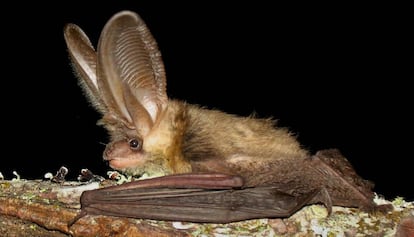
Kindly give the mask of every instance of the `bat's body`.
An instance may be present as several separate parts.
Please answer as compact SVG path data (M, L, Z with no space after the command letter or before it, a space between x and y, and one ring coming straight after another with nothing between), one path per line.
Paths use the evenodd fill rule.
M178 101L171 100L167 105L167 109L160 119L159 124L154 125L150 133L144 138L143 151L149 151L144 154L131 151L128 140L122 137L120 141L109 144L105 152L105 159L109 160L111 167L135 175L141 175L145 173L151 177L178 173L199 172L217 172L243 176L244 171L262 169L268 162L277 162L281 160L302 160L308 156L306 151L302 149L294 137L290 135L286 129L280 128L275 128L273 121L266 119L246 118L227 114L219 111L205 109ZM127 132L134 133L134 129Z
M356 174L347 160L336 151L325 151L312 156L300 146L295 137L285 128L278 128L273 120L250 117L241 117L203 108L180 101L169 99L166 93L166 81L163 63L155 41L139 16L132 12L124 11L112 17L104 27L96 51L80 28L72 24L66 25L65 36L74 67L79 75L81 84L95 108L104 115L100 123L106 127L111 136L111 141L107 146L103 156L110 166L125 173L138 176L145 174L152 177L186 173L218 173L242 178L243 182L242 187L269 187L292 197L291 202L284 203L295 206L288 212L280 212L281 216L289 214L298 207L314 202L321 201L339 205L369 208L373 207L371 185ZM91 204L100 198L87 197L83 204ZM268 194L266 189L256 189L259 196ZM274 199L285 200L287 196L276 195ZM212 177L199 176L194 179L206 180ZM179 186L186 185L186 180L179 180ZM112 196L107 200L108 202L116 198ZM326 193L321 190L327 190L329 202ZM97 197L103 194L96 192ZM111 213L108 208L105 213ZM252 217L261 216L256 214Z

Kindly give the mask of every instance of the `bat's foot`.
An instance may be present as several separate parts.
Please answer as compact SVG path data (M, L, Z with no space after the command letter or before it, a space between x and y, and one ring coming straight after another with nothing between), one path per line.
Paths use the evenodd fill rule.
M312 204L319 203L323 204L327 209L329 216L332 212L332 200L326 188L322 188L318 190L316 190L314 191L313 196L309 203L307 204Z
M360 207L361 210L368 213L386 213L392 211L394 208L392 204L384 204L378 205L374 203L371 203L373 204L367 205Z

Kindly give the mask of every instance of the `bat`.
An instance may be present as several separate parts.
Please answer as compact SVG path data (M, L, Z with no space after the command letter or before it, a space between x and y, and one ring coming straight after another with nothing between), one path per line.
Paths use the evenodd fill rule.
M286 128L278 127L274 120L254 117L242 117L168 98L166 90L166 77L163 62L155 40L139 15L130 11L121 11L110 18L102 30L96 50L82 29L74 24L67 24L64 29L64 36L74 70L79 78L79 82L90 102L103 115L98 123L106 128L111 138L104 151L103 158L111 168L133 176L148 176L154 178L139 184L125 184L118 187L85 192L81 200L83 214L100 214L173 220L209 222L214 221L227 222L258 217L289 216L301 207L311 203L322 202L328 206L337 205L362 208L366 210L379 209L373 201L373 184L357 175L349 162L335 149L321 151L311 155ZM243 201L254 197L258 200L267 200L272 204L263 209L258 205ZM223 201L229 198L240 204L236 207ZM235 179L241 181L222 187L222 182L228 182ZM205 200L216 200L206 205ZM180 206L188 211L181 212ZM162 182L171 183L165 187Z

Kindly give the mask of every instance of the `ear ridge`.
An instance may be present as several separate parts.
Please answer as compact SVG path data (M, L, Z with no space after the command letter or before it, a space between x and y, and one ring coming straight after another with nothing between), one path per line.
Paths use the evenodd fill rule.
M64 28L64 38L66 42L72 65L79 79L80 84L93 106L100 112L104 114L107 110L107 107L103 101L100 96L97 80L96 70L97 64L97 56L95 51L87 35L83 32L81 28L74 24L67 24Z
M97 65L99 81L98 82L99 87L109 94L103 97L110 103L115 104L121 114L125 117L127 121L132 122L136 128L140 127L139 132L148 131L152 128L153 124L165 108L168 101L166 93L166 83L164 67L156 43L145 24L137 14L129 11L123 11L116 14L108 21L103 30L98 45L98 65Z
M129 87L124 84L123 83L124 98L128 111L131 116L135 128L138 133L139 134L144 136L148 134L154 123L151 119L150 115L140 102L139 103L132 93L130 87Z

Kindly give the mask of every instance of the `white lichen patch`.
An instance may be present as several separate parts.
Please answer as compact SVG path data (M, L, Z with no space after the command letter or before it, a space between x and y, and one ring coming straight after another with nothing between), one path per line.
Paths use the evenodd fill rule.
M125 183L130 182L133 180L133 176L125 175L116 171L108 171L107 173L108 177L112 180L115 180L117 184L121 184Z
M194 223L190 223L176 222L172 222L172 225L175 229L182 230L190 229L195 227L195 224Z
M44 179L48 180L52 180L54 176L51 172L46 172L48 173L44 174Z
M409 209L413 209L414 211L414 202L408 202L403 199L405 198L400 197L396 197L391 203L396 211L402 211L408 208Z
M66 203L67 201L65 200L79 200L79 199L81 195L84 191L98 189L100 186L99 182L94 182L87 184L79 185L79 183L74 183L74 185L59 186L52 189L52 192L55 192L57 195L57 199L62 202Z
M117 184L121 184L133 181L142 180L159 177L166 175L162 173L155 173L151 174L151 175L147 173L143 173L143 174L139 176L135 176L124 173L121 173L117 171L112 171L114 170L106 172L110 180L115 180Z
M20 181L21 179L20 175L16 172L18 171L14 171L12 172L15 177L15 178L12 179L12 181Z
M354 215L345 208L336 207L331 216L324 218L316 218L310 220L310 229L316 234L322 236L345 236L345 232L354 230L358 227L358 223L361 219L359 217Z
M257 220L252 220L237 222L226 224L206 224L190 223L176 222L172 222L172 227L178 230L186 230L190 232L192 236L226 236L230 237L235 236L276 236L274 229L270 226L267 219L255 219Z
M391 202L385 199L376 193L375 194L373 199L374 203L376 203L378 205L390 204Z

